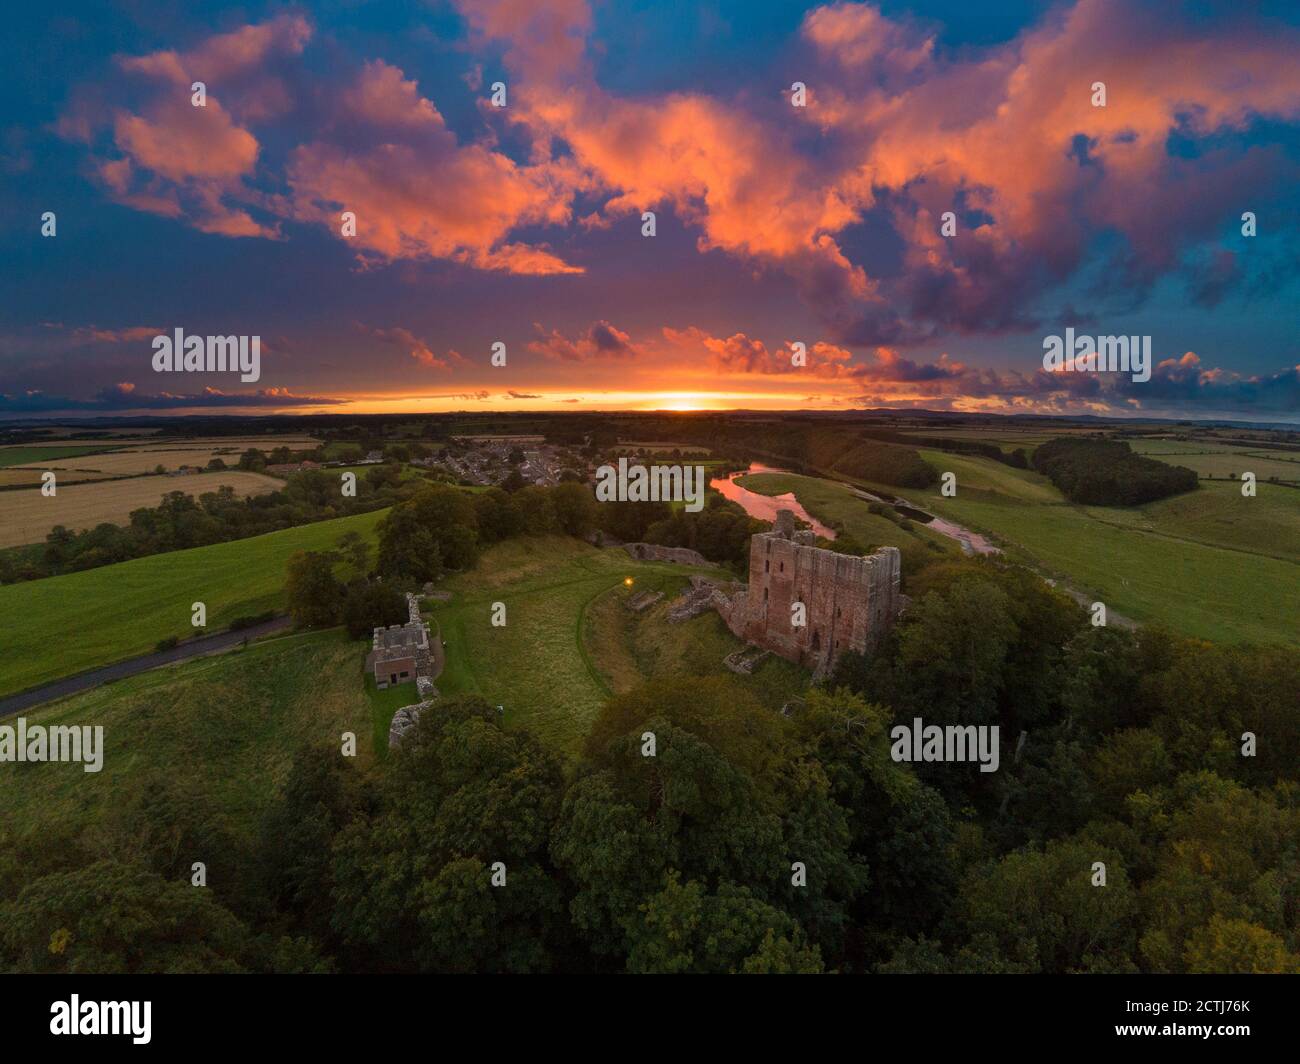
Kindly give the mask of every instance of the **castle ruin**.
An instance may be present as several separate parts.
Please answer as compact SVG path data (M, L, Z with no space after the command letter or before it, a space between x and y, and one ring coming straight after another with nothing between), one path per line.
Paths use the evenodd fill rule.
M883 547L865 557L840 554L814 546L815 533L796 530L793 513L781 509L771 531L751 536L748 587L729 597L718 595L714 602L731 631L740 638L813 670L816 679L825 676L839 654L847 650L869 652L895 619L904 602L900 593L900 551L895 547ZM795 626L795 603L804 604L804 625Z

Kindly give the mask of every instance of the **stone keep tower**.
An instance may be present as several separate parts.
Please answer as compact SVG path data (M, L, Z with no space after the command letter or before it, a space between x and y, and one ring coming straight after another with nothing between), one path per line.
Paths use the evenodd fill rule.
M843 555L813 546L815 533L795 530L793 513L781 510L771 532L752 536L748 588L733 599L723 615L736 636L814 670L818 674L824 673L844 650L869 651L900 611L900 553L896 547L882 547L867 558ZM797 601L805 605L806 623L803 627L792 626L792 607Z

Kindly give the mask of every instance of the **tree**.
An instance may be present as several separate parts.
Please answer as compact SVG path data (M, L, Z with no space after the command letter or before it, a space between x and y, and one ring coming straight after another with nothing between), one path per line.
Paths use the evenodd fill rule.
M400 485L402 481L402 471L400 466L391 464L373 466L366 470L365 477L365 483L373 491L379 491L385 488L394 488Z
M915 603L893 634L896 640L892 674L878 695L905 716L920 715L929 723L995 723L1002 686L1002 672L1017 631L1011 618L1009 599L999 588L986 580L970 579L959 582L946 592L930 592Z
M352 530L343 534L336 542L337 549L357 574L364 575L369 569L370 549L369 545L357 531Z
M44 553L44 559L46 564L56 568L66 562L75 539L74 534L65 526L60 524L53 527L46 537L46 547Z
M563 769L557 756L523 731L504 731L494 707L475 697L441 699L404 738L377 784L375 815L350 822L333 842L332 874L333 930L367 963L385 970L534 971L548 967L561 932L565 901L546 850L563 791ZM506 886L492 886L493 864L504 864Z
M289 559L286 586L289 610L296 624L306 627L320 627L334 625L339 619L344 591L333 573L334 557L325 553L299 551Z
M1119 853L1080 839L1051 841L1043 850L1031 848L1012 852L996 862L973 869L962 884L956 908L959 920L969 937L987 935L1001 956L1030 970L1048 973L1133 971L1137 901ZM1106 886L1093 886L1094 862L1105 863Z
M543 535L555 533L559 528L557 516L550 489L537 486L527 486L514 493L513 500L520 515L523 533L530 535Z
M1185 954L1187 972L1195 974L1300 974L1300 957L1289 951L1281 937L1259 926L1240 919L1226 919L1216 914L1189 938Z
M871 875L870 894L854 911L857 926L912 934L933 926L955 889L955 824L939 793L922 783L909 767L893 762L889 755L888 711L844 690L810 691L803 711L793 721L798 752L821 768L829 784L829 796L848 813L849 852L865 864Z
M823 970L819 949L807 944L802 928L788 914L755 898L749 889L724 882L712 895L696 880L682 884L676 872L667 874L663 888L643 904L629 934L628 971L635 973L702 973L721 974L759 971L816 974Z
M471 568L477 560L478 550L477 520L474 506L466 492L447 485L425 484L408 500L395 506L379 525L379 570L387 576L412 579L421 582L438 578L444 568L461 570Z
M379 525L378 570L390 579L407 579L420 583L438 579L444 572L442 549L433 530L424 524L415 510L403 504L393 508Z
M559 531L571 536L585 537L597 528L598 504L590 487L580 483L561 483L549 491Z
M519 534L523 527L522 517L512 496L502 488L493 487L472 496L480 541L485 544L496 543Z
M262 817L260 842L262 877L268 899L276 911L291 919L294 926L321 939L329 935L331 869L330 846L341 828L363 812L366 795L356 773L334 747L303 746L294 755L283 789Z
M647 530L656 522L666 520L671 516L671 508L667 502L639 502L613 501L599 503L600 526L610 534L621 541L630 542L643 540Z
M35 973L240 973L257 965L254 944L248 928L216 901L211 891L194 887L186 880L167 880L132 863L103 859L75 870L44 875L29 882L14 899L0 902L0 953L7 969Z
M342 608L342 620L351 638L369 637L375 628L407 623L409 612L406 597L393 583L362 580L349 585L343 599Z

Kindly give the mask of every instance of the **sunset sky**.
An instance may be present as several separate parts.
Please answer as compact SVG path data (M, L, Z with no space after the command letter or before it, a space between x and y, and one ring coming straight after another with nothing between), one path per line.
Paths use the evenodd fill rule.
M877 407L1300 420L1300 10L1288 3L831 3L525 0L228 5L139 2L34 6L6 13L12 43L0 72L0 276L0 418L136 413ZM234 374L155 374L150 339L174 331L262 336L262 379L243 385ZM1152 336L1153 379L1042 371L1043 338L1072 326L1079 332ZM807 107L792 107L792 83L807 85ZM793 342L807 345L807 366L791 366ZM341 234L341 212L356 213L356 236ZM192 82L206 83L206 107L192 106ZM657 236L641 235L645 210L656 212ZM939 234L944 211L956 214L956 236ZM507 366L489 364L495 341L506 344ZM57 236L40 234L45 211L56 213ZM1242 236L1242 213L1256 215L1257 236ZM1093 82L1106 84L1106 107L1093 106ZM496 82L506 85L506 107L490 103Z

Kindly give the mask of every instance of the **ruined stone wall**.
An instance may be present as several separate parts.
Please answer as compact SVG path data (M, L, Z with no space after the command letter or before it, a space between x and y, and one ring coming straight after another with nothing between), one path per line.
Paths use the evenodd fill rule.
M807 536L779 531L752 536L748 587L719 610L733 632L740 638L815 670L824 669L845 650L868 651L895 619L900 606L900 554L896 547L886 547L865 558L843 555L809 545ZM792 605L798 601L805 605L806 623L803 627L792 626Z
M671 547L645 543L628 543L623 545L629 555L637 560L666 562L678 564L707 567L711 564L700 553L687 548Z

